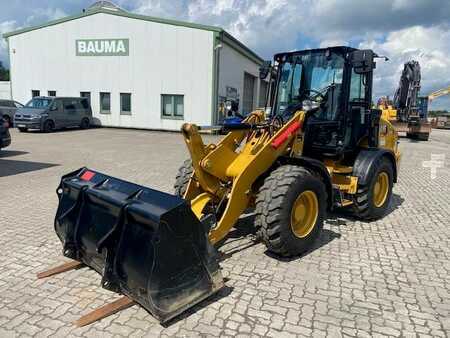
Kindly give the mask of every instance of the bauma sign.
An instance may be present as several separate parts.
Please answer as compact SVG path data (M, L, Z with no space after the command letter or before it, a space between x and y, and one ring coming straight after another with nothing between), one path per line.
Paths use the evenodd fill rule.
M129 56L129 39L80 39L76 41L76 55L79 56Z

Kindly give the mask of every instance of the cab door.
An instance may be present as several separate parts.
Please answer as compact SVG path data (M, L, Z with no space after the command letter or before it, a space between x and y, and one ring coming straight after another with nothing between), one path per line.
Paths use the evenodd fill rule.
M347 120L346 127L346 147L352 149L358 145L363 138L368 136L368 132L370 124L371 115L370 104L370 88L367 84L371 82L371 73L357 74L352 68L350 83Z

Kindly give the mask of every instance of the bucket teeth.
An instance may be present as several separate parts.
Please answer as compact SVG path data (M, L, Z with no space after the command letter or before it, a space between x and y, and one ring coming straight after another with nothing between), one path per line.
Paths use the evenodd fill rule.
M160 321L164 322L216 292L224 285L218 263L216 251L209 242L205 228L192 211L189 204L179 197L114 178L86 168L77 171L64 176L57 191L59 198L59 204L55 220L55 230L63 245L63 252L65 256L76 260L78 264L85 264L102 275L102 286L107 289L124 295L133 302L139 303ZM49 270L46 275L54 274Z

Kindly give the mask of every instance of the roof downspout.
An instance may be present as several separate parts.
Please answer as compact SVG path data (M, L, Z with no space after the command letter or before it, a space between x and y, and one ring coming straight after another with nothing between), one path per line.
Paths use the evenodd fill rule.
M8 55L9 69L9 77L10 95L10 99L13 100L12 82L12 73L11 60L11 56L10 43L9 38L5 38L7 46Z
M213 80L212 87L212 98L211 103L212 101L211 112L211 124L214 125L218 123L217 119L218 111L218 94L220 67L220 51L222 47L223 32L213 32L213 69L212 82Z

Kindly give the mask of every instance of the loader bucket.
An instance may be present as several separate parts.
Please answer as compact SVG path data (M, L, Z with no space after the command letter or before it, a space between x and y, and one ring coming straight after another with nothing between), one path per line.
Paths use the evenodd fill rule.
M109 290L124 294L141 305L160 321L165 322L219 290L223 286L223 282L217 259L217 253L208 240L206 228L192 212L188 202L179 197L114 178L86 168L82 168L63 177L57 190L59 204L55 220L55 230L63 245L63 254L67 257L82 262L102 275L102 286Z

